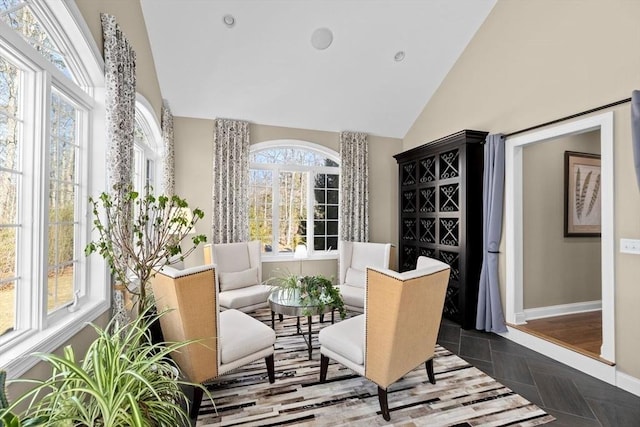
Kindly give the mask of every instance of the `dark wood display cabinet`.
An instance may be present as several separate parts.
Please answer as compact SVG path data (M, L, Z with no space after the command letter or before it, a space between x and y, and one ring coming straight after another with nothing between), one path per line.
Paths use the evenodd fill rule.
M475 327L479 277L482 260L482 215L483 145L487 132L464 130L398 154L394 156L399 166L399 270L404 271L415 269L417 257L423 255L441 260L452 266L443 315L467 329Z

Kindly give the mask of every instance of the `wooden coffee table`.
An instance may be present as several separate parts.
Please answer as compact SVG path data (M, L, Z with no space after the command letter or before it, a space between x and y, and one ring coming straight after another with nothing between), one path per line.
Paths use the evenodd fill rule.
M295 316L297 319L297 333L301 335L307 344L309 359L312 360L312 315L321 315L321 321L324 314L331 312L331 323L334 324L334 310L331 306L326 305L321 309L317 306L308 306L302 305L298 295L288 291L280 289L275 289L268 298L268 302L271 309L271 317L272 329L275 329L275 316L277 313L282 321L282 316ZM302 330L300 322L300 317L307 317L307 330L306 335Z

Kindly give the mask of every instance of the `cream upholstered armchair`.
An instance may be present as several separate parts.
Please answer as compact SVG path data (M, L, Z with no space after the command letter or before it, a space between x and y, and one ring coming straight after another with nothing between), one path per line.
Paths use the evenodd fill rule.
M345 304L345 309L362 313L364 309L364 302L366 279L366 268L370 267L389 268L391 245L390 243L381 243L359 242L340 241L339 252L339 288Z
M321 357L320 382L326 381L330 358L377 384L380 407L385 420L390 420L387 396L387 390L390 385L424 362L430 383L435 384L433 358L450 270L447 264L434 260L433 264L426 268L399 273L387 269L367 268L367 281L365 305L365 313L322 329L319 335Z
M171 355L174 360L188 380L195 383L203 383L232 370L265 357L269 382L273 383L275 379L274 366L274 345L276 337L274 331L263 323L242 312L232 309L219 312L215 281L216 271L214 265L207 265L180 270L166 266L151 279L157 310L160 314L169 310L160 317L161 328L166 342L197 340ZM202 389L196 388L190 415L193 419L197 415L203 394Z
M204 246L204 258L205 264L215 264L217 273L216 282L219 292L219 304L222 310L235 309L245 312L249 312L268 306L267 300L272 288L262 283L262 271L260 246L262 242L257 241L219 244L209 244Z

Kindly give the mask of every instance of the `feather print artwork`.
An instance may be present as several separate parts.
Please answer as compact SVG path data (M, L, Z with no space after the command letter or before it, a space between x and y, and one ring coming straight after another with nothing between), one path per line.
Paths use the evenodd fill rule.
M584 208L587 191L592 173L592 171L589 171L582 186L581 192L576 191L576 195L578 198L576 201L576 211L578 219L581 219ZM580 188L579 177L577 179L577 190ZM580 171L578 168L578 173Z
M601 174L598 174L596 177L594 189L592 193L592 196L586 213L587 217L592 211L595 205L599 195L600 184Z
M575 186L574 197L575 203L575 207L578 217L579 218L581 214L581 207L579 203L580 185L580 169L579 166L576 170Z

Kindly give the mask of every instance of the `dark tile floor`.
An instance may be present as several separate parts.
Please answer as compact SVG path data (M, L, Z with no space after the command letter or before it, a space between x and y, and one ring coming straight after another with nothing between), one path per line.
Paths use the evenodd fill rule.
M461 357L514 391L534 403L558 420L547 425L553 426L598 427L640 427L640 397L634 395L590 376L497 335L473 330L462 330L457 324L443 319L438 340L439 344Z

